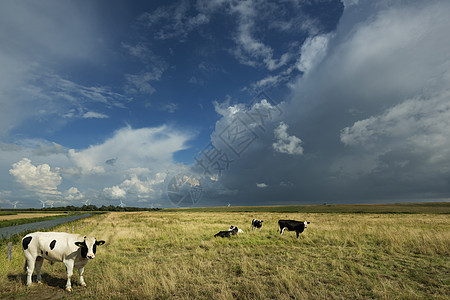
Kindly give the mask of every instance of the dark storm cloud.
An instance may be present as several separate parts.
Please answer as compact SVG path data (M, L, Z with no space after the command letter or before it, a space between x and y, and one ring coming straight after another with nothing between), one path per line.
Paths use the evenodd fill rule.
M230 190L237 191L232 200L242 204L340 203L390 201L419 201L448 198L450 191L450 120L450 41L446 36L450 29L450 22L447 15L450 10L450 4L444 1L418 2L408 1L385 5L367 3L351 6L346 9L334 37L330 41L327 55L319 65L292 85L292 94L288 102L280 105L284 113L281 120L273 120L251 145L220 178L219 182ZM276 131L283 123L288 127L287 134L301 141L302 155L277 152L272 146L276 141ZM217 136L233 119L225 115L216 126L213 142L218 141ZM258 188L257 184L264 184L266 188ZM228 201L223 198L215 204Z

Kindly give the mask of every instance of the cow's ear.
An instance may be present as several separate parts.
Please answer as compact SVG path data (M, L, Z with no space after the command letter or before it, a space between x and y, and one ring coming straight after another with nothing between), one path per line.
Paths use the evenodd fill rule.
M75 242L75 245L79 247L83 247L84 246L84 242Z
M310 224L310 222L307 222L307 224Z
M101 240L102 241L96 241L96 243L95 244L100 246L101 245L105 244L105 241Z

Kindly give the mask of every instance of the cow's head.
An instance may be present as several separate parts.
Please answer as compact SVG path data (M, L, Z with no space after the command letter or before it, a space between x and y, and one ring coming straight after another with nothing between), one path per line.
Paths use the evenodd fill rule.
M239 232L237 231L239 230L238 227L231 225L229 230L227 231L229 231L234 235Z
M98 241L94 238L85 236L83 242L75 242L75 245L81 248L81 254L83 258L91 259L95 258L96 248L97 244L99 246L104 244L106 242L102 240Z
M307 224L310 224L310 222L304 221L304 227L307 228Z

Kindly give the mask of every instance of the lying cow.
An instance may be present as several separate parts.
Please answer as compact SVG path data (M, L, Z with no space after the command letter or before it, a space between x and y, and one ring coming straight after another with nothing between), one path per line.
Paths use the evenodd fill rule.
M260 229L261 231L262 223L264 221L260 220L254 219L252 220L252 224L251 226L252 230L256 229Z
M286 230L287 229L289 231L295 231L296 233L297 239L299 236L299 234L303 232L306 227L307 229L307 224L310 224L310 222L305 221L285 220L279 220L278 222L280 229L280 235L282 235L285 229Z
M235 233L232 233L232 235L243 233L244 233L242 229L238 228L235 226L231 225L229 231L233 231L234 232L235 228L237 228L237 232Z
M218 236L223 238L226 237L230 237L231 235L235 235L239 233L243 233L243 231L237 227L235 226L230 226L230 229L226 231L221 231L214 235L214 237L218 237Z
M79 270L80 282L81 286L86 286L83 276L84 268L89 260L95 258L96 246L104 245L105 241L98 241L94 238L81 235L57 232L36 232L26 235L22 240L22 247L26 261L23 270L27 272L27 284L29 287L32 283L32 275L35 268L37 276L37 282L41 284L41 275L40 273L44 258L52 262L62 262L66 265L67 276L66 291L72 291L71 282L74 267Z

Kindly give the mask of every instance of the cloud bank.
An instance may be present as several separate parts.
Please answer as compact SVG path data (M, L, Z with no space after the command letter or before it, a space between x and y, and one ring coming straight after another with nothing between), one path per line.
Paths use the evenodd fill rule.
M108 36L97 22L91 5L76 9L73 4L58 4L51 8L42 3L34 4L48 15L34 14L29 6L17 2L4 2L0 11L0 28L11 28L13 34L5 35L5 46L0 49L0 171L0 203L11 205L17 201L39 204L36 199L51 199L55 203L81 205L88 201L97 205L117 205L122 201L129 206L173 205L168 196L169 184L177 183L176 178L188 178L190 198L201 190L203 198L194 205L300 204L447 200L450 193L450 123L450 40L447 36L450 29L448 1L344 1L345 8L341 17L342 4L335 1L310 2L286 1L278 4L262 1L202 1L193 4L185 2L167 5L139 16L134 23L137 35L142 28L151 29L154 35L119 41L120 49L110 56L132 58L120 78L106 84L99 80L75 80L67 68L95 64L103 77L108 61L99 53L112 53L107 48ZM165 80L179 71L169 61L175 50L164 44L175 39L180 50L189 39L214 38L208 28L224 18L233 20L220 53L233 63L258 73L254 82L247 81L238 88L247 93L281 86L288 89L272 98L263 93L247 99L224 95L228 101L210 99L217 115L210 125L212 133L203 145L194 144L197 130L151 115L155 120L137 122L141 126L132 126L123 121L114 123L119 112L133 106L149 108ZM185 83L207 86L205 78L219 74L234 79L223 65L195 61L196 71L184 74ZM95 126L108 128L89 139L79 135L54 141L49 140L60 128L78 122L84 122L79 130L85 132ZM175 114L186 109L182 102L176 102L168 95L155 111ZM191 147L198 151L192 163L175 160ZM58 30L57 21L59 15L70 15L71 23L67 30ZM206 57L219 49L212 47L198 52ZM172 194L176 200L183 186L173 186ZM163 57L157 51L160 46L171 55ZM22 137L22 128L32 129L30 135ZM143 99L143 106L136 105L136 98ZM29 138L39 130L40 138ZM142 115L141 110L130 117Z
M450 28L450 22L446 15L450 8L450 4L442 0L425 3L413 1L376 4L365 0L347 6L336 32L326 39L310 39L303 45L302 57L297 64L306 74L291 84L291 94L287 101L278 105L284 113L278 126L274 121L270 130L274 135L260 134L257 140L221 178L221 183L229 189L238 191L233 200L240 203L253 204L333 203L437 200L448 199L450 174L449 130L450 98L450 41L445 37ZM224 115L212 137L233 121ZM232 112L238 105L220 108L222 112ZM223 199L212 204L227 202Z

